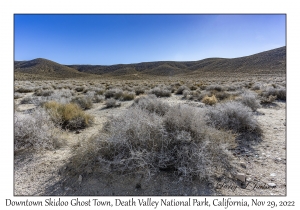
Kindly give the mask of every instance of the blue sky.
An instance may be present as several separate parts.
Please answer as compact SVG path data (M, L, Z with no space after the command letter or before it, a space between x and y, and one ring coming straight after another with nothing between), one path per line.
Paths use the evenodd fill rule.
M104 65L136 63L152 61L193 61L213 57L233 58L245 56L280 47L286 46L286 15L280 15L180 15L56 15L26 15L14 14L14 52L16 61L44 58L63 64L95 64Z

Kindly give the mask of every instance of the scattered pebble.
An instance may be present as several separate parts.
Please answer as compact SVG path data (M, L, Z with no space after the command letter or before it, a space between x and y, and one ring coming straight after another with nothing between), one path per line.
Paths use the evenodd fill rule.
M277 186L276 185L275 183L268 183L268 186L273 188Z
M245 182L246 180L246 175L243 173L237 173L236 175L236 179L241 180L239 181Z
M82 177L83 176L79 175L78 182L82 182Z
M244 162L240 162L241 167L246 168L246 164Z

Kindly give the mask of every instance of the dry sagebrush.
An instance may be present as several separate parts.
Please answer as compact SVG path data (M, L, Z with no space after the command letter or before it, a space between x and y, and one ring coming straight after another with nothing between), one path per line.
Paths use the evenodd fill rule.
M209 178L216 173L225 173L232 170L227 153L227 146L233 143L234 139L232 135L226 132L217 130L205 124L203 116L198 109L187 106L180 106L174 107L163 116L142 108L137 105L128 109L123 115L112 117L104 126L105 135L101 132L93 141L88 150L79 157L88 155L94 157L87 163L80 163L83 166L92 162L96 164L100 171L106 173L116 172L121 174L125 173L143 173L149 176L162 170L168 170L186 179L194 177L201 179ZM77 171L81 169L79 167L75 167Z
M23 149L33 149L37 150L42 149L53 149L56 143L56 139L55 135L58 132L50 118L48 114L42 109L37 109L31 114L24 114L16 112L14 116L14 147L15 151Z

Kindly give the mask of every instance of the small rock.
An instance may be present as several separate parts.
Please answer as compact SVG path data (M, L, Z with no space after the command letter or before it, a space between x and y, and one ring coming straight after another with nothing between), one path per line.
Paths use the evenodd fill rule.
M78 182L82 182L82 177L83 176L79 175Z
M249 177L245 179L247 180L245 181L249 181L253 180Z
M271 173L270 175L271 177L275 177L277 175L275 173Z
M268 186L273 188L277 186L276 185L275 183L268 183Z
M88 167L86 170L87 175L88 174L91 174L93 171L91 167Z
M283 159L279 158L275 158L275 161L281 161Z
M243 173L237 173L236 175L236 179L241 180L239 181L245 182L246 180L246 175Z
M246 168L246 164L244 162L240 162L241 167Z

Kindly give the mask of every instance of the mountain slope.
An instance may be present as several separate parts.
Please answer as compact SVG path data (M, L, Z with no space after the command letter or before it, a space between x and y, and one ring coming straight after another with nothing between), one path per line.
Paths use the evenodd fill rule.
M81 77L93 75L93 77L121 77L123 76L130 77L130 75L136 75L140 78L144 76L197 76L207 73L211 74L230 73L261 74L277 74L286 72L286 46L248 56L237 58L228 59L226 58L210 58L197 61L179 62L173 61L146 62L134 64L122 64L106 66L102 65L62 65L49 60L39 58L29 61L15 61L15 73L38 75L45 77L62 78L66 78Z
M38 58L33 60L27 61L15 61L14 65L15 71L16 72L20 73L24 73L26 75L31 74L38 75L51 78L65 78L82 77L87 75L87 74L79 72L75 69L65 66L49 60L40 58Z

